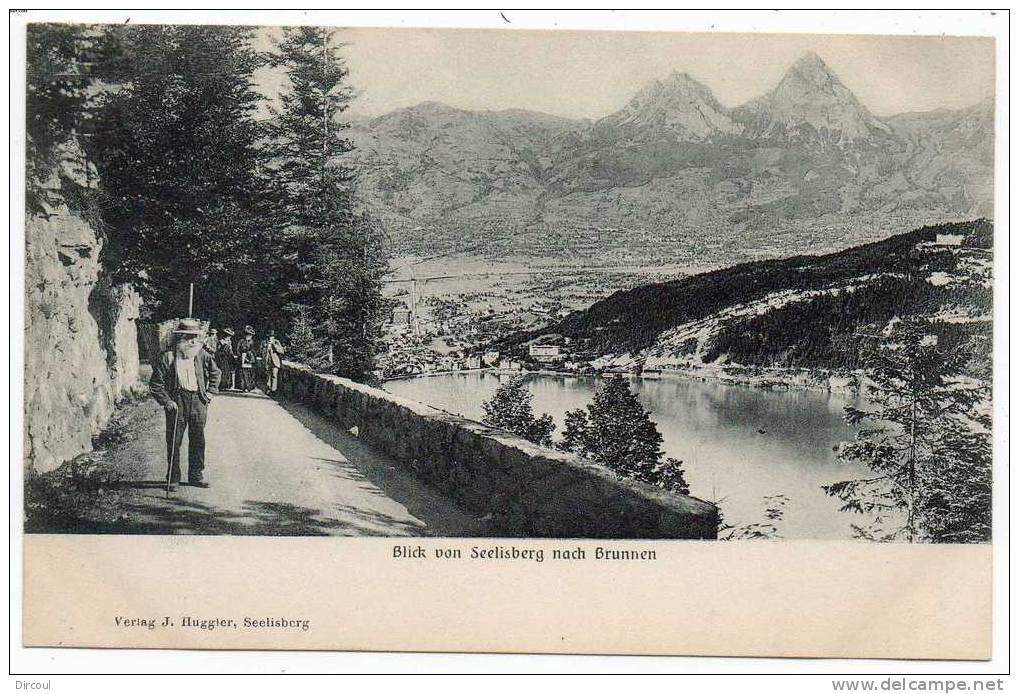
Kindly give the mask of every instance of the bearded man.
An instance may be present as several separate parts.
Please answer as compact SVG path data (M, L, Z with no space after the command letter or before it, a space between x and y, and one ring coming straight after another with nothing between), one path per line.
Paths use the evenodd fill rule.
M188 468L188 485L205 488L209 486L204 479L205 457L205 437L204 430L207 418L207 409L213 395L218 392L221 373L213 357L204 347L201 325L197 320L185 319L180 322L174 333L174 347L161 355L158 362L153 365L153 373L149 384L151 394L164 408L166 415L166 436L170 473L169 478L171 489L181 481L180 448L185 431L189 431Z

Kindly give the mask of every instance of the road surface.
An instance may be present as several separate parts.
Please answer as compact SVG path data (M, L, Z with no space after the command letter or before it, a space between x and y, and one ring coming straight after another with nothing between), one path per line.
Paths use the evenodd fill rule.
M182 486L167 497L164 484L166 469L164 422L161 408L153 402L142 403L137 436L112 453L122 478L118 488L123 514L117 530L130 533L181 534L443 536L486 536L484 524L414 478L397 464L301 405L277 401L257 392L249 393L222 393L211 402L206 430L206 488ZM186 479L186 447L180 456Z

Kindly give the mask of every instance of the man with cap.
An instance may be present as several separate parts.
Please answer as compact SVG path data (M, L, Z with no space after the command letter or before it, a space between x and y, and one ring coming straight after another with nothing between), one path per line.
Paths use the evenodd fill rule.
M237 348L237 353L240 367L238 371L241 389L247 393L254 389L254 376L253 372L255 363L255 343L254 339L255 331L251 325L246 325L244 329L245 336L239 341Z
M191 486L208 487L204 479L205 455L205 439L204 432L207 416L207 409L212 397L218 390L221 373L212 356L203 347L201 324L196 320L184 318L173 332L174 344L153 366L153 373L149 384L151 394L163 407L166 413L168 457L170 461L170 484L175 485L181 482L180 448L185 430L189 431L188 470L188 482Z
M266 374L266 393L271 394L276 392L278 387L278 375L281 365L281 357L285 352L285 348L281 342L276 338L275 329L270 329L268 335L266 342L265 362Z
M217 363L222 373L222 377L223 381L222 386L224 390L231 390L235 389L235 368L236 356L232 340L235 332L232 328L227 327L223 329L224 337L219 340L216 356Z
M208 335L204 342L204 347L211 355L215 356L217 352L219 339L216 328L210 328Z

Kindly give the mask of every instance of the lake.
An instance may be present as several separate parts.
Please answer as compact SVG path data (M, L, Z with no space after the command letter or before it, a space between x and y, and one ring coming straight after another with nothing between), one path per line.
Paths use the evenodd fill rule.
M801 390L765 390L748 387L670 377L655 380L631 379L631 386L663 435L665 453L682 461L692 496L718 503L728 524L737 526L764 521L765 497L780 494L789 497L779 532L787 539L851 539L850 523L861 521L859 516L838 511L839 501L826 496L820 486L841 480L867 476L866 467L835 462L834 446L853 437L853 430L841 419L845 405L857 403L853 396ZM385 383L385 390L479 421L483 415L482 403L493 395L500 382L511 377L482 371L414 378ZM533 375L527 378L535 413L550 413L556 421L556 438L562 430L564 412L589 405L601 378Z

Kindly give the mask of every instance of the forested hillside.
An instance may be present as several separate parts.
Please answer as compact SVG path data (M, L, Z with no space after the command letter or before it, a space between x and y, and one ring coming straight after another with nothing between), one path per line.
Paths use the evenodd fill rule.
M649 285L617 293L541 331L516 335L502 345L520 352L524 344L547 333L569 339L579 357L601 360L607 367L641 364L644 368L732 363L741 365L847 369L857 369L867 338L877 335L893 321L912 316L928 318L946 349L960 347L980 353L990 349L991 280L990 275L992 225L986 220L926 227L833 254L747 263L670 282Z

